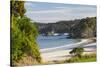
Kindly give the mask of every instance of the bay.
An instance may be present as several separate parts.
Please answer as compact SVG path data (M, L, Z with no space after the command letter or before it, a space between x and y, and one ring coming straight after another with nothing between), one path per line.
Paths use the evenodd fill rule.
M66 38L68 37L64 35L58 36L47 36L39 35L37 38L37 42L40 47L40 49L51 48L62 46L76 43L80 41L79 39L72 39Z

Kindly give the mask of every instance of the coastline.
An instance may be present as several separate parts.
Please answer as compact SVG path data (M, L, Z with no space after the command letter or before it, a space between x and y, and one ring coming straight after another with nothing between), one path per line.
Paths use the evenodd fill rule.
M69 53L73 48L80 46L82 46L84 49L85 50L83 54L97 53L96 52L96 42L93 42L92 39L81 39L81 41L77 43L73 44L71 44L67 45L69 44L62 46L51 48L41 49L40 52L41 52L42 60L45 64L46 63L50 62L51 63L55 61L60 61L68 59L72 57Z
M73 44L69 44L62 46L50 48L40 49L40 52L44 52L47 51L45 52L52 50L54 50L64 48L75 47L80 46L78 44L86 43L88 40L89 39L82 39L81 41Z

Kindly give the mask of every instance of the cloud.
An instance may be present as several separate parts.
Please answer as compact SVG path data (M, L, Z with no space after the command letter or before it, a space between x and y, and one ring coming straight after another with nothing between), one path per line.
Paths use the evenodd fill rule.
M54 13L61 13L62 14L71 12L71 10L61 9L56 9L54 10L46 10L34 11L30 11L27 13L34 14L41 14Z
M25 3L25 7L33 7L34 5L34 7L38 5L38 4L33 3L33 2L28 1L26 2Z
M54 8L62 9L66 9L68 7L62 7L58 6L60 7L56 7Z
M26 15L33 20L35 20L37 22L46 22L44 23L51 22L55 22L61 20L67 20L80 19L85 17L89 17L96 16L96 7L92 6L87 6L77 5L78 6L71 5L73 6L69 5L68 6L66 5L62 5L64 6L60 5L58 7L58 3L57 6L55 3L55 7L53 4L51 8L50 4L50 2L48 7L48 4L44 5L45 4L37 3L37 4L33 2L29 2L27 3L26 3L25 7L27 11L25 15Z

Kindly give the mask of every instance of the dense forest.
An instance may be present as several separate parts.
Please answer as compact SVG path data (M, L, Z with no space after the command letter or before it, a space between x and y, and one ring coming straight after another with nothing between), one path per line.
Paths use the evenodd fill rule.
M89 38L96 37L96 17L87 18L89 17L82 19L81 19L79 23L74 26L72 26L72 28L70 30L70 36L74 38Z
M39 47L36 42L36 39L38 35L38 32L36 28L35 24L32 23L30 19L29 17L28 19L28 17L24 15L26 11L24 7L24 3L26 2L22 1L16 1L12 0L10 4L11 4L11 66L14 65L27 65L36 64L41 62L40 52L39 51Z
M68 33L69 32L72 25L79 23L79 20L74 20L76 21L59 21L55 23L37 23L38 29L40 33L44 33L52 31L52 30L56 32L54 33L63 33L67 32ZM75 23L74 24L74 22L75 22Z
M45 34L49 32L54 31L56 33L69 33L69 36L72 38L84 38L95 37L96 35L96 17L88 17L86 18L73 20L67 21L59 21L55 23L36 23L38 27L38 29L41 35L42 34L44 33Z

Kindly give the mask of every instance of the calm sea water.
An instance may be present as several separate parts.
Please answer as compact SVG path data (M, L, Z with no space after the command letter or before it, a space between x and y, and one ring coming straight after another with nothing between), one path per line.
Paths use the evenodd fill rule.
M68 44L68 45L71 44L75 43L80 41L81 40L74 39L70 39L66 38L66 36L65 35L57 36L45 36L39 35L37 39L37 43L39 44L40 48L40 49L49 48L61 46Z

